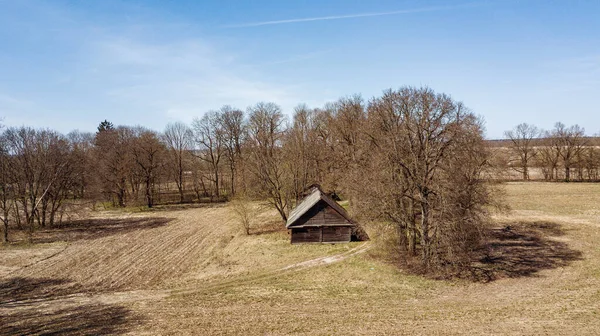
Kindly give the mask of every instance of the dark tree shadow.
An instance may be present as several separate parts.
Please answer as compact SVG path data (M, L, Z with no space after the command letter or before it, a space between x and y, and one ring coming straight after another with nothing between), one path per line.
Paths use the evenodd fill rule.
M538 222L519 222L511 223L501 228L489 230L487 244L476 254L476 260L469 269L470 275L474 280L487 282L502 278L511 278L531 276L542 270L568 266L574 261L583 259L581 252L570 248L567 243L552 239L552 237L564 236L565 232L559 224L550 222L536 221Z
M36 243L49 243L59 241L63 241L90 240L118 234L126 233L138 230L152 229L167 225L173 219L162 217L149 217L147 218L112 218L92 219L76 220L64 222L51 228L41 229L35 232L33 242Z
M193 209L208 208L218 208L226 206L227 203L223 201L214 202L206 203L179 203L165 204L157 205L151 208L144 208L143 212L154 212L173 211Z
M0 282L0 335L60 335L64 334L77 335L108 335L124 333L143 322L142 318L124 307L112 304L78 302L74 301L63 302L56 300L72 294L81 293L82 287L73 284L71 280L63 279L13 278Z
M87 304L50 311L43 311L32 309L14 312L2 317L2 322L0 325L0 334L5 335L107 335L123 334L131 330L137 320L130 311L124 307L116 305L98 304Z
M74 284L71 280L65 279L37 278L14 277L10 279L0 281L0 307L5 307L11 305L24 305L37 302L56 298L84 291L83 288Z

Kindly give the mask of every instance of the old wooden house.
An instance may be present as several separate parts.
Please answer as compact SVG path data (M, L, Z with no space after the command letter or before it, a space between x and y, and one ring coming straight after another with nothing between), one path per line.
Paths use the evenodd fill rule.
M316 186L302 201L297 207L292 210L286 224L286 228L291 229L291 243L338 243L351 241L357 225L349 216L347 212L335 201Z

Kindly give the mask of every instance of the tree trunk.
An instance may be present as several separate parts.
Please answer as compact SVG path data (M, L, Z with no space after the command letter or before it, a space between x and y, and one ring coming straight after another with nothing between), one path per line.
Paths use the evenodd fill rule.
M184 203L184 195L183 188L180 186L178 186L179 193L180 197L180 203Z
M409 229L410 238L409 241L409 252L411 256L415 256L417 254L416 250L417 242L417 235L416 224L413 219L413 221L411 226Z
M430 266L431 258L431 244L429 234L430 225L429 220L429 205L428 201L427 196L423 196L423 200L421 203L421 234L422 256L422 260L424 267L428 270Z
M151 189L151 183L150 179L146 179L145 187L145 191L147 203L148 208L152 208L153 206L153 197Z
M23 229L21 219L18 203L16 199L14 199L13 202L13 204L15 208L15 219L18 229L22 230Z
M217 199L217 201L220 197L220 192L219 173L217 168L215 166L215 195Z
M8 224L8 217L6 213L3 215L5 216L3 220L3 243L7 243L8 241L8 229L9 231Z
M278 211L284 222L287 222L287 214L285 213L285 209L282 207L278 205L276 207Z
M234 196L235 194L235 168L232 164L231 169L231 196Z
M125 207L125 190L123 187L119 187L117 194L118 201L118 205L121 207Z
M183 178L183 166L181 156L182 155L180 152L179 156L178 183L178 188L180 196L180 203L184 203L184 197Z

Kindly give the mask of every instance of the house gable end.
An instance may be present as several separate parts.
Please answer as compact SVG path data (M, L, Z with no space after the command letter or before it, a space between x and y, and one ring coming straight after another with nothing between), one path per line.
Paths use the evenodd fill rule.
M355 224L335 209L336 208L331 207L329 203L324 200L320 200L289 226L288 228L306 227L313 226L349 226Z

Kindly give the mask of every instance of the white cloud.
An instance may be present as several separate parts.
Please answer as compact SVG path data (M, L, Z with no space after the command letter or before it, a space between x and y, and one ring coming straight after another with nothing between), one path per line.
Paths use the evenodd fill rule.
M222 46L228 42L214 40L191 23L168 21L160 15L140 15L130 21L112 17L108 19L80 9L34 1L25 5L16 4L13 13L28 12L27 26L36 31L36 46L48 53L43 62L36 64L35 81L29 85L16 86L5 83L7 87L0 87L0 118L4 116L6 124L23 124L52 127L66 132L75 127L92 131L100 120L108 119L117 124L139 124L160 130L167 122L177 120L188 122L207 111L227 104L243 109L260 101L271 101L281 105L284 111L290 112L300 102L320 104L328 93L323 90L316 90L308 83L300 84L271 71L270 65L297 62L319 56L319 51L285 58L280 61L259 64L262 60L241 58L239 45L230 50ZM0 64L0 68L21 76L28 76L32 70L14 65L19 62ZM21 26L20 20L0 23L0 27L12 28ZM28 97L34 104L15 97ZM283 57L277 54L269 56Z
M158 111L168 118L188 121L206 111L228 104L242 108L260 101L272 101L288 109L299 101L293 93L293 88L283 84L265 82L257 79L260 75L249 68L236 63L234 55L216 50L208 43L200 39L154 43L139 40L116 38L92 43L93 56L88 68L93 70L99 84L105 87L107 97L115 102Z

